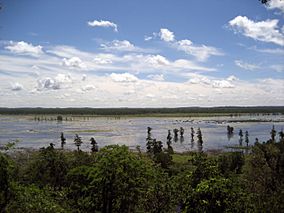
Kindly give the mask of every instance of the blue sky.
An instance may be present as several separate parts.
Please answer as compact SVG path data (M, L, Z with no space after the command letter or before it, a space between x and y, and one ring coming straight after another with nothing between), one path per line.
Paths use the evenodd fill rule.
M152 1L148 0L142 1L131 0L123 1L72 1L62 0L58 1L30 0L23 1L13 0L3 0L0 12L0 75L1 79L0 88L1 107L15 107L32 106L55 107L83 106L98 107L166 107L189 106L252 105L284 105L284 27L284 0L272 0L267 7L256 0L244 0L194 1L184 0L174 1L166 0Z

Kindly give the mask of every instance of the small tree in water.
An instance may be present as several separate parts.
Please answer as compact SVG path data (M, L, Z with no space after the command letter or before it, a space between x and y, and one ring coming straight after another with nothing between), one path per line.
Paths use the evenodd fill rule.
M194 136L195 132L192 126L191 128L191 138L193 142L194 140Z
M184 128L182 127L180 127L180 136L183 137L184 133Z
M96 141L93 137L89 140L91 141L92 149L91 147L92 152L98 152L98 146Z
M65 133L61 132L61 138L60 136L61 140L61 147L63 150L65 143L66 145L66 137L65 139L64 134Z
M245 133L245 141L248 147L249 141L249 134L247 130Z
M198 143L200 143L202 145L203 144L202 133L200 128L198 128L197 133Z
M77 146L77 150L80 151L80 147L83 142L82 141L81 137L78 136L78 134L76 134L74 140L75 145Z
M167 142L167 146L168 146L167 150L169 154L173 154L174 153L173 148L171 145L172 143L171 139L172 140L171 132L172 131L168 130Z
M274 126L274 124L270 133L271 134L271 138L272 142L275 142L276 131Z
M239 131L239 135L240 139L239 137L239 142L240 146L242 146L243 138L243 132L241 128Z

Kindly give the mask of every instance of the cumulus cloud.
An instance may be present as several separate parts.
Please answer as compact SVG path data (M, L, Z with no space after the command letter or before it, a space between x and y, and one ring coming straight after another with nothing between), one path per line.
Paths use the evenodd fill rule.
M165 28L161 28L159 34L159 35L161 39L162 40L168 42L174 41L175 38L174 33L169 30Z
M117 24L114 23L109 21L103 20L97 21L99 20L96 20L92 21L88 21L88 25L92 27L102 27L107 28L109 27L114 28L112 29L116 32L118 32L118 29Z
M260 68L258 65L253 64L244 62L245 61L239 60L235 60L235 65L243 69L253 71Z
M212 86L215 88L232 88L236 87L229 81L225 80L215 80L214 82L213 80Z
M192 41L185 39L187 40L181 40L176 42L175 45L176 46L178 50L184 51L186 53L190 55L192 55L199 61L205 61L211 56L219 56L224 55L221 51L214 47L203 45L194 45L192 42Z
M15 42L11 41L9 45L5 46L5 50L6 49L12 52L12 53L24 55L28 55L36 57L41 56L39 55L43 54L42 46L38 45L39 46L35 46L31 44L24 42L25 41Z
M63 59L63 65L64 65L71 68L77 68L82 69L86 68L86 66L79 57L72 57L68 59L64 58Z
M18 91L23 90L23 85L17 82L13 83L11 83L11 90L14 91Z
M284 12L284 1L282 0L270 0L267 6L268 9L279 9L283 14Z
M101 44L101 48L107 51L123 51L128 52L126 51L133 52L141 52L145 51L141 48L134 46L133 44L126 40L114 40L111 42L109 42Z
M146 62L147 62L155 67L162 66L166 66L170 64L170 63L164 56L158 55L148 55L146 58Z
M36 89L39 91L46 90L56 90L69 87L68 86L68 84L72 83L72 79L70 75L60 74L59 74L54 78L49 77L43 78L38 80L37 83Z
M228 77L227 80L230 81L235 81L239 80L236 76L232 75Z
M252 38L256 40L265 42L272 43L282 46L284 46L284 35L281 31L278 25L279 20L275 19L270 20L270 19L264 21L256 22L252 20L251 20L245 16L238 16L233 19L229 21L229 24L235 32L243 34L244 36Z
M169 42L171 46L178 50L185 52L186 54L194 56L198 61L205 61L211 56L217 56L224 55L224 53L220 50L214 47L205 45L200 45L194 44L191 40L187 39L181 40L175 40L175 36L173 32L165 28L161 28L159 33L153 33L154 37L159 37L162 41ZM151 37L147 37L147 40L151 40L153 38Z
M110 73L110 77L114 82L118 82L125 83L134 82L138 81L138 78L135 76L129 73L124 73L120 74L112 73L111 75Z

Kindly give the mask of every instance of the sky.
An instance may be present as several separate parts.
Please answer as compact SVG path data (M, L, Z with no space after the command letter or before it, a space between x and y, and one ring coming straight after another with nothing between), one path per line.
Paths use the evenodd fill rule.
M271 0L269 5L263 5L257 0L220 0L216 1L206 0L145 0L141 1L135 0L84 0L80 1L58 0L1 0L0 5L0 107L184 107L199 106L203 107L220 106L284 106L284 0Z

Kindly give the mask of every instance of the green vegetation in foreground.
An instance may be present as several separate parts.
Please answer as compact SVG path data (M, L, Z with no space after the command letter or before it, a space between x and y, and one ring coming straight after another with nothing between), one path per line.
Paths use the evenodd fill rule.
M284 114L284 106L273 106L265 107L267 106L251 107L235 107L191 107L169 108L0 108L0 114L19 115L25 115L29 114L34 115L72 115L107 116L121 116L125 115L130 116L156 116L158 117L165 116L211 116L228 115L251 114L256 114L260 113L264 114L271 113L279 113Z
M209 154L203 152L173 153L171 146L171 135L168 136L168 149L162 149L161 142L150 137L151 127L148 131L147 153L142 153L138 147L137 152L132 152L125 146L112 145L96 150L96 140L92 140L92 152L83 152L78 147L78 151L66 151L62 149L54 149L53 144L48 147L28 153L22 152L14 152L11 156L0 152L0 212L14 213L29 212L51 213L56 212L84 212L88 213L97 212L106 213L117 212L121 213L136 212L162 213L183 212L283 212L284 206L283 200L284 196L284 137L283 132L279 133L280 141L275 141L276 132L272 128L270 140L264 143L256 143L248 154L239 151L235 152ZM75 142L80 142L81 138L77 135ZM60 140L65 141L63 133Z

